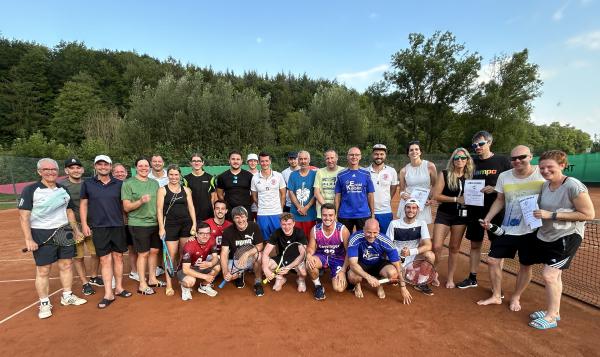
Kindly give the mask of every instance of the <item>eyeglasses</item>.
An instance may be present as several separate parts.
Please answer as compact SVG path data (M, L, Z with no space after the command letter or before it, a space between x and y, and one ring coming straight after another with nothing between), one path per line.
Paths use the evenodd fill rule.
M198 235L209 235L212 233L208 232L197 232Z
M454 162L455 161L462 160L464 161L468 159L468 157L467 156L457 155L453 157Z
M478 147L483 147L486 143L487 145L488 141L483 141L475 143L474 143L471 145L473 149L476 149Z
M204 161L200 160L191 160L192 163L201 163Z
M513 161L520 160L521 161L527 158L530 155L524 154L526 155L512 156L511 157L511 161Z
M58 172L58 169L56 168L43 168L41 169L40 170L40 171L45 172Z

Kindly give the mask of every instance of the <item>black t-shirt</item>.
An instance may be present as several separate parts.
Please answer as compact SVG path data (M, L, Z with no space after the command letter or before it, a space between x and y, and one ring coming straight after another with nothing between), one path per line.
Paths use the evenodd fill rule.
M229 211L236 206L244 206L249 210L252 203L251 195L250 194L251 182L253 175L249 172L242 169L238 174L234 175L229 169L217 177L217 188L223 189L225 194L224 198L227 204Z
M303 245L307 245L307 238L303 230L296 227L295 226L291 236L286 236L282 229L278 228L270 237L268 243L277 247L277 251L278 253L274 260L278 261L281 255L285 249L289 244L297 242ZM298 251L294 249L286 260L290 261L283 265L288 264L297 257Z
M450 197L458 197L463 195L462 189L464 188L464 184L465 180L464 176L459 178L460 185L460 189L451 190L448 185L448 175L447 170L443 170L444 183L444 187L442 193L444 195ZM449 202L443 202L438 206L438 211L453 215L454 216L458 216L458 210L461 205L459 203Z
M485 179L485 185L495 186L500 173L511 169L511 163L507 157L498 155L494 155L487 159L481 159L476 156L473 158L475 166L475 170L473 179ZM485 211L487 212L496 198L498 193L494 192L484 196L484 203Z
M247 228L243 231L239 231L235 224L232 225L223 231L221 247L225 247L223 246L229 247L229 259L232 259L236 249L238 247L250 244L257 245L263 242L262 234L258 225L254 222L248 222Z
M187 193L182 186L180 192L175 193L171 191L167 185L164 186L166 193L164 198L163 209L163 214L166 219L165 220L166 223L178 224L178 223L191 221L191 219L188 208L187 199Z
M215 191L215 180L211 174L204 172L201 176L195 176L192 172L184 177L184 184L192 191L192 200L194 204L197 222L203 221L209 218L213 217L213 211L211 199L211 193Z

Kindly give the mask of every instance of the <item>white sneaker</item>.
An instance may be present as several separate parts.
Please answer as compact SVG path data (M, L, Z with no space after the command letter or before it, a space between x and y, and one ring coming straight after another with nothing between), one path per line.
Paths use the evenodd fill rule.
M213 289L210 285L199 285L198 290L199 293L202 293L212 297L216 296L218 293L217 291Z
M181 289L182 290L181 297L183 301L191 300L192 298L191 289L182 286Z
M78 297L74 294L72 292L66 299L63 295L61 298L61 304L65 306L70 305L76 305L76 306L84 304L88 301L86 300Z
M130 272L128 276L131 279L139 282L139 274L136 272Z
M301 278L297 279L297 284L298 286L297 291L302 293L305 292L306 292L306 284L304 279L299 279Z
M164 269L159 266L157 266L155 272L155 276L158 276L156 277L163 275L165 273Z
M40 302L39 309L38 318L43 319L48 318L52 316L52 305L49 303L45 304L41 304Z

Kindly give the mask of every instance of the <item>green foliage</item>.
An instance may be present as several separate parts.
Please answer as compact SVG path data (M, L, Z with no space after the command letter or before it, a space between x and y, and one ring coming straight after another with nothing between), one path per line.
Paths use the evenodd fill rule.
M572 154L583 153L592 148L593 144L590 135L568 124L562 125L556 121L548 125L536 126L537 133L534 137L536 141L531 142L533 149L537 154L545 151L558 149Z
M66 159L70 154L70 150L65 145L58 143L53 139L49 140L40 132L36 132L26 139L20 138L16 138L12 146L11 150L15 156L30 157L38 158L49 157L59 160L60 159Z

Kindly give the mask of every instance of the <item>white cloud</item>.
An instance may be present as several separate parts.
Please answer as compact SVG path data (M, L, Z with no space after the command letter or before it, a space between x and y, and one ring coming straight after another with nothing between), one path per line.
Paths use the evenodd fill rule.
M570 1L564 4L558 9L553 13L552 19L555 21L561 21L564 16L564 11L566 10L570 3Z
M600 30L595 30L597 31L593 31L575 36L568 39L567 42L568 45L579 47L583 47L589 50L600 50Z
M358 90L364 90L370 85L379 80L383 72L389 68L389 64L382 64L369 69L363 71L344 73L339 74L335 77L338 81Z
M261 44L263 42L263 38L259 37L256 38L256 43L259 44Z
M591 63L587 61L583 60L574 60L569 63L568 66L572 68L579 69L587 68L591 67Z
M378 18L379 16L379 14L374 12L373 12L369 14L369 19L373 19L371 20Z

